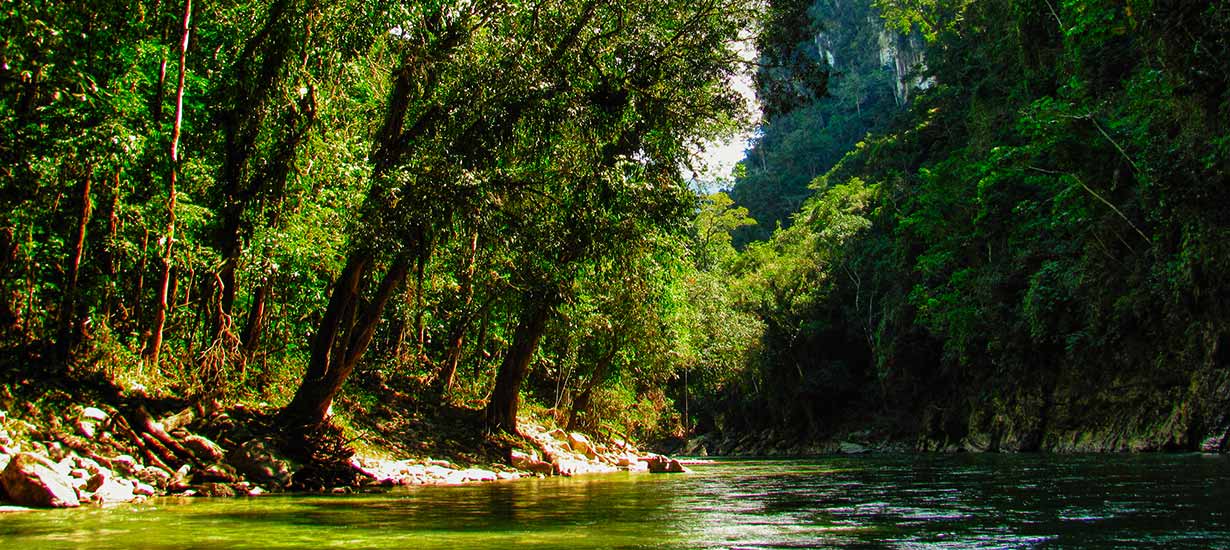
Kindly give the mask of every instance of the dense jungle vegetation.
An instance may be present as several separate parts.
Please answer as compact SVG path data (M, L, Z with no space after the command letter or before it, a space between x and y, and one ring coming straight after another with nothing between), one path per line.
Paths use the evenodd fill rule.
M573 428L645 440L701 433L710 452L824 451L817 443L854 434L923 449L1033 450L1224 449L1230 422L1228 167L1230 163L1230 6L1173 0L642 0L340 1L296 0L91 2L7 0L0 11L0 330L5 384L68 385L87 373L130 391L278 406L283 427L307 432L327 424L335 402L343 416L393 391L424 407L450 405L481 411L488 431L513 431L524 410ZM753 119L735 81L751 71L761 112L755 137L728 190L709 194L685 176L706 143L729 137Z
M722 266L737 307L765 323L756 357L736 390L714 395L710 428L732 432L764 432L762 440L808 441L853 431L865 438L898 437L921 449L1029 450L1225 449L1230 397L1230 327L1226 323L1230 147L1227 54L1230 7L1220 2L1134 1L829 1L773 3L783 21L766 28L760 51L768 60L827 59L829 96L816 96L803 86L812 76L779 62L757 76L766 119L731 193L761 223L760 238L777 222L781 227Z

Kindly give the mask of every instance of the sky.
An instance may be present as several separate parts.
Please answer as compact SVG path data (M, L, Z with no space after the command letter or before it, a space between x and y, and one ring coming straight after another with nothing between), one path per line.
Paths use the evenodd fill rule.
M756 130L760 111L753 87L752 62L758 57L748 34L734 46L747 63L743 65L745 70L735 75L731 86L742 95L753 118L747 128L721 141L707 143L702 151L697 152L694 161L697 172L692 173L690 178L703 192L710 193L729 188L733 183L731 175L736 164L743 160L747 148Z

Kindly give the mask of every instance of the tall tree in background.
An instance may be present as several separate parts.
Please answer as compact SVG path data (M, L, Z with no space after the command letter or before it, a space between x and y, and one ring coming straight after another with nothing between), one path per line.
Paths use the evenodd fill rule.
M169 171L166 207L167 221L165 232L161 238L162 246L162 269L157 288L155 308L151 331L151 338L147 354L150 363L153 368L158 368L160 352L162 347L170 290L176 223L176 211L178 199L177 185L180 169L179 145L183 123L185 83L187 72L187 54L190 42L192 23L192 0L185 0L183 11L182 28L182 37L179 48L178 78L175 98L175 108L169 150Z

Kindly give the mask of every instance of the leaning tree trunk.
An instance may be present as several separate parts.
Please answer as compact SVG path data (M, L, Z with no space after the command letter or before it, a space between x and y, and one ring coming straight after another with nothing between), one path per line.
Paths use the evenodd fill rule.
M520 315L511 345L498 370L495 388L485 411L485 416L488 429L517 433L517 416L521 386L529 371L530 364L539 342L545 331L547 322L555 304L552 300L531 298L526 304Z
M190 38L192 0L185 0L180 53L175 115L170 146L170 157L171 163L167 206L168 220L163 253L163 267L159 285L150 347L148 351L149 362L154 369L158 366L168 306L168 297L173 259L172 254L176 222L177 184L179 162L178 147L182 125L186 70L186 55Z
M361 282L373 262L372 256L364 251L352 254L339 278L312 345L310 362L302 382L290 404L282 412L283 425L301 431L309 431L326 423L333 400L369 345L388 301L408 275L411 260L406 256L399 256L386 271L375 294L359 315Z

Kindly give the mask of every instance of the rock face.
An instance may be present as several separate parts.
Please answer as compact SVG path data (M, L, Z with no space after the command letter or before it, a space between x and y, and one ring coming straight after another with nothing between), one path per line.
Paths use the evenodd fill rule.
M81 506L76 493L65 477L58 473L54 464L42 457L29 453L21 453L12 458L0 477L0 484L10 500L19 505L43 507L75 507Z

